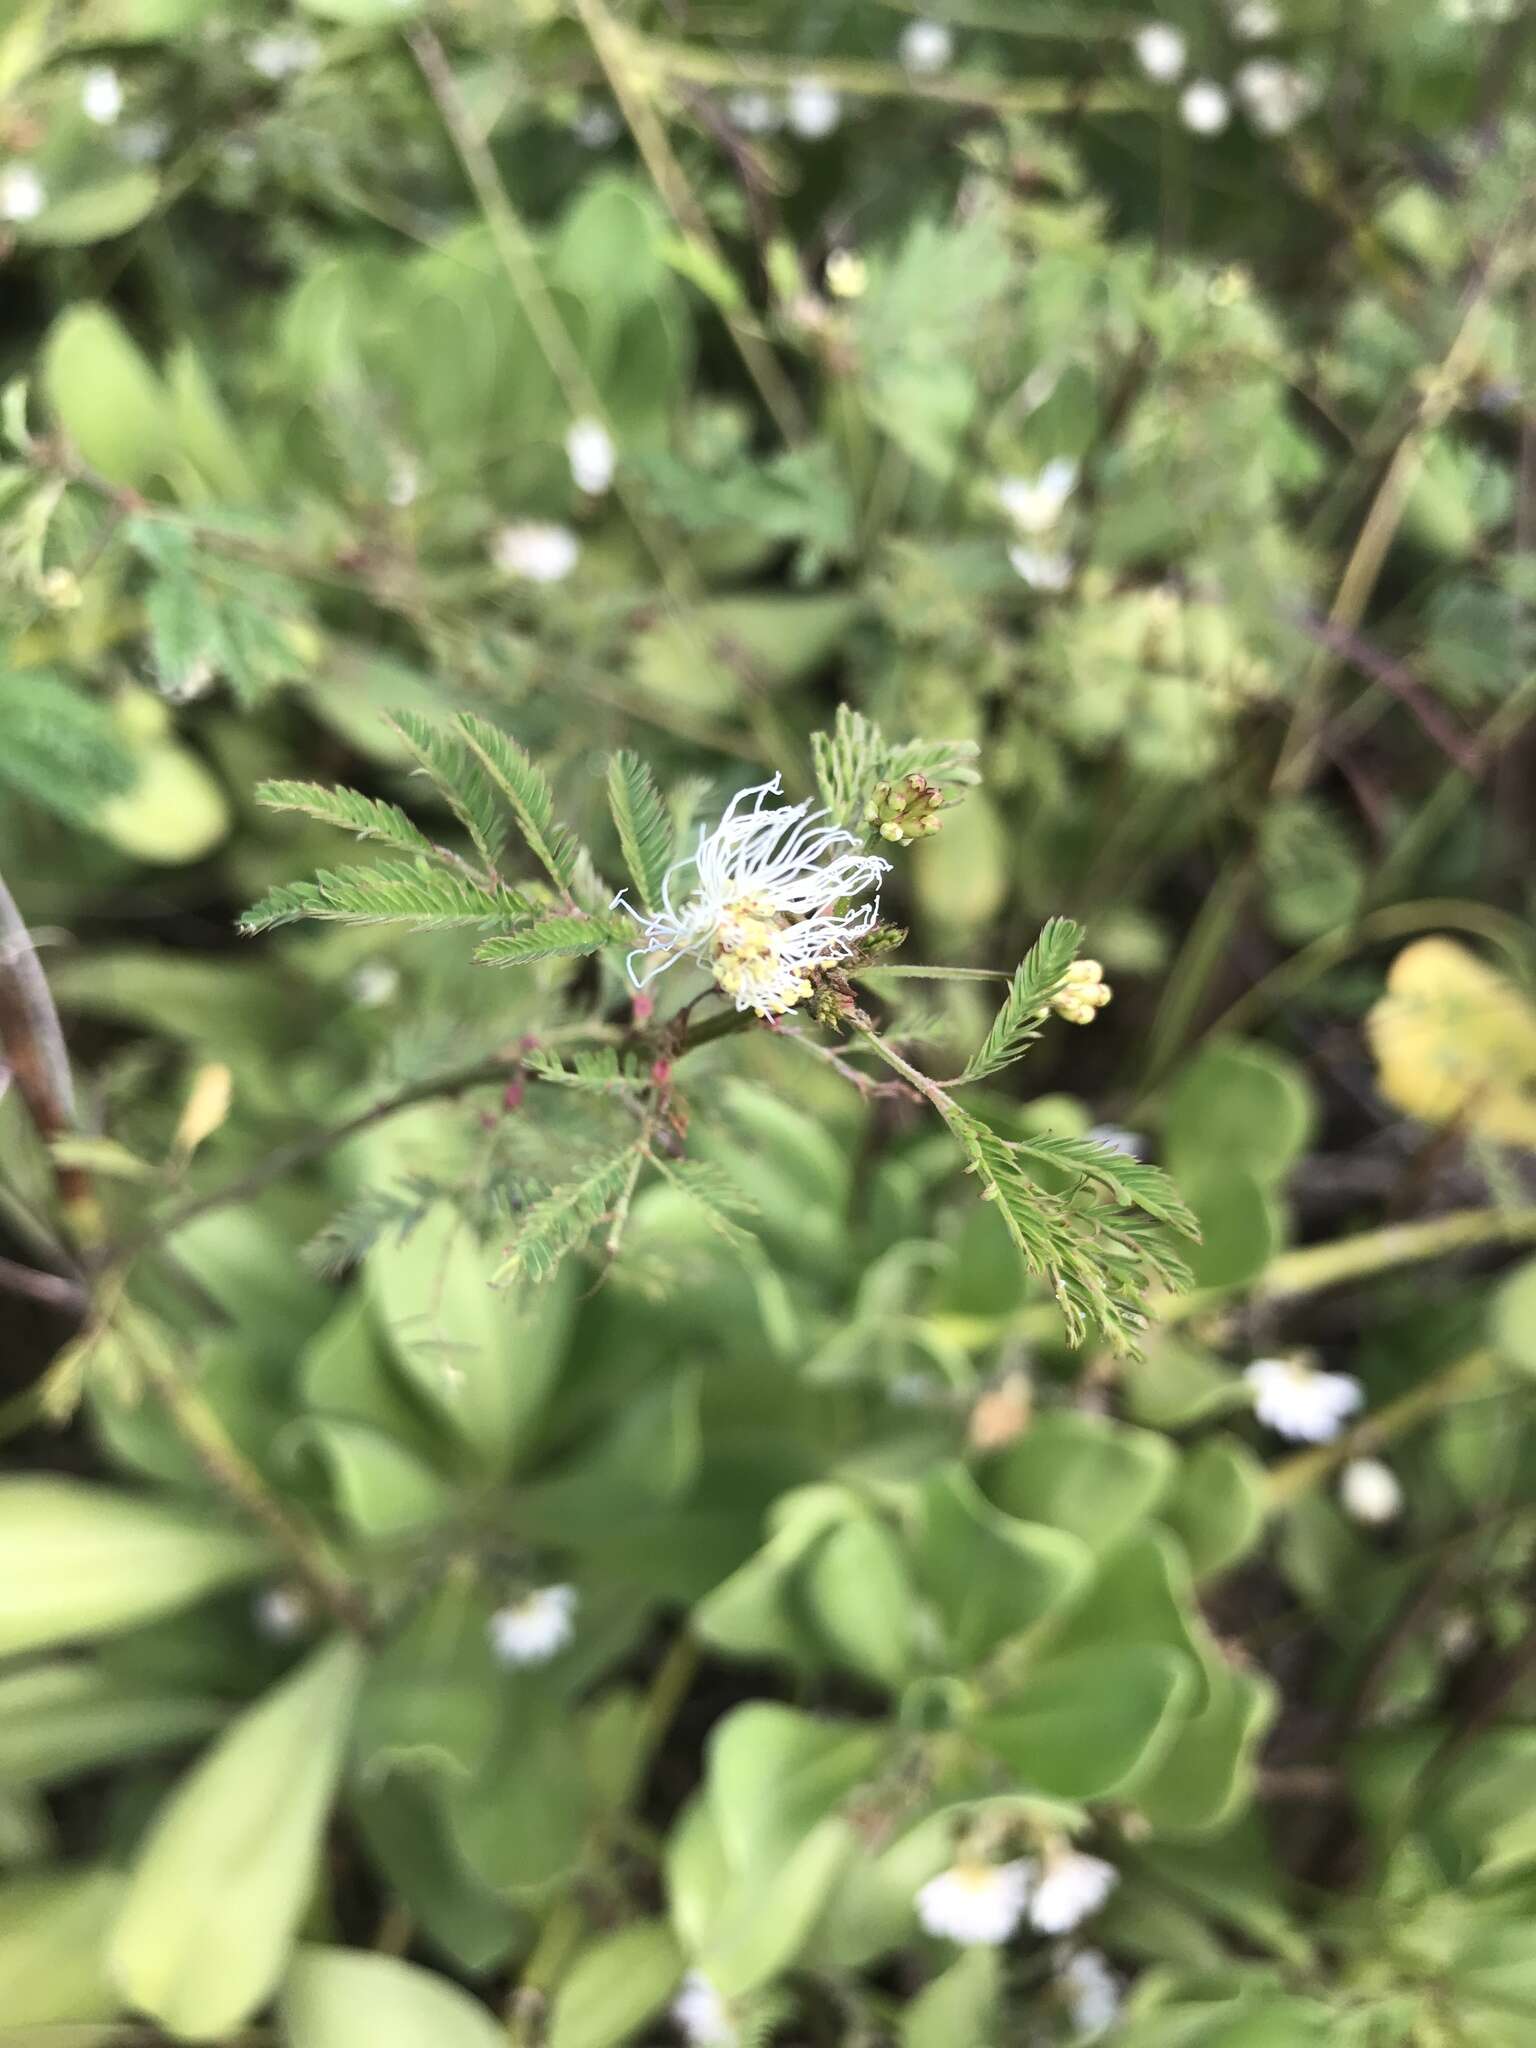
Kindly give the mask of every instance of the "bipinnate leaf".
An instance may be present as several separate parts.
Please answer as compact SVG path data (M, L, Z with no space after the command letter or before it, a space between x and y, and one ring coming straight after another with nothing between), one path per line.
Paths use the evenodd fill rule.
M673 856L673 825L646 762L630 751L620 751L610 759L607 782L609 804L625 862L641 906L650 909L659 902L666 873Z
M960 1079L970 1081L991 1075L1021 1057L1038 1036L1052 1001L1061 992L1083 936L1082 927L1069 918L1050 918L1015 973L1006 997L983 1042L967 1062Z

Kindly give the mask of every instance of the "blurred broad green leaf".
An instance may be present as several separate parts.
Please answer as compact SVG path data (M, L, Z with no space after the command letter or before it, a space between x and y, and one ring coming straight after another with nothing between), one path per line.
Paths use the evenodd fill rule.
M267 1540L211 1521L207 1512L134 1497L110 1488L62 1478L19 1476L0 1481L0 1655L109 1635L173 1611L221 1587L256 1577L271 1561Z
M213 2041L244 2024L273 1994L282 1978L318 1872L321 1848L365 1661L356 1644L338 1640L319 1649L292 1675L241 1716L175 1788L157 1814L136 1858L110 1946L110 1972L127 2002L188 2041Z

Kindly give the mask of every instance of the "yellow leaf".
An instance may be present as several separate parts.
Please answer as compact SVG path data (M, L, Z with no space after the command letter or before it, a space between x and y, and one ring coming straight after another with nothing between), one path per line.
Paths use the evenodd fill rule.
M174 1143L177 1151L188 1156L223 1124L230 1110L232 1087L231 1069L225 1064L211 1063L198 1068L176 1131Z
M1536 1148L1536 1004L1511 981L1450 938L1432 937L1414 943L1398 955L1388 975L1386 991L1366 1017L1367 1034L1377 1063L1379 1089L1394 1106L1432 1125L1462 1124L1472 1133L1499 1143Z

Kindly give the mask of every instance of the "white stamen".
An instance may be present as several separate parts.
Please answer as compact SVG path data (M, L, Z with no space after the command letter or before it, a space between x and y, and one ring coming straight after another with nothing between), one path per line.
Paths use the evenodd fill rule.
M682 956L707 963L720 990L733 997L737 1010L779 1016L812 993L811 971L846 960L879 919L878 898L838 913L833 906L876 887L890 863L858 851L860 843L851 833L819 822L828 814L803 804L765 808L765 799L780 792L780 777L737 793L712 833L701 827L695 852L673 864L663 881L661 908L648 918L637 917L643 942L630 957L630 979L640 988ZM673 901L673 879L690 868L694 875L694 890L680 908ZM637 975L634 961L652 953L661 957Z

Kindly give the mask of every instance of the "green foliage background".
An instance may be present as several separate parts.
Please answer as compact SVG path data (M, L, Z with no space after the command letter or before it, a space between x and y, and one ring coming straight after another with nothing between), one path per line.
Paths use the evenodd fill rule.
M999 0L934 5L952 48L930 68L895 0L306 0L16 0L0 20L0 1224L7 1338L0 1418L0 2043L257 2040L299 2048L606 2048L674 2040L689 1971L720 1996L719 2041L999 2048L1096 2038L1138 2048L1526 2048L1536 2024L1536 1433L1536 1019L1531 942L1536 31L1501 0L1169 0L1182 74L1148 76L1141 9ZM765 1028L682 967L634 1003L617 882L643 907L733 792L776 775L861 835L877 783L918 771L944 790L936 835L883 846L895 950L859 960L844 1003ZM916 1894L957 1859L1050 1857L1072 1838L1119 1874L1087 1926L962 1947L924 1930ZM1305 1450L1260 1427L1245 1365L1293 1353L1362 1383L1363 1418ZM572 1589L575 1629L543 1662L498 1659L496 1616L549 1586ZM1384 1527L1346 1513L1339 1477L1363 1453L1391 1461L1404 1498ZM1049 1013L1084 950L1116 993L1087 1031ZM1072 1988L1084 1952L1107 1959L1120 2010L1096 2029ZM1430 994L1382 996L1400 948L1437 934ZM614 475L582 489L566 441L581 422L607 431ZM1226 95L1219 133L1186 118L1196 80Z

